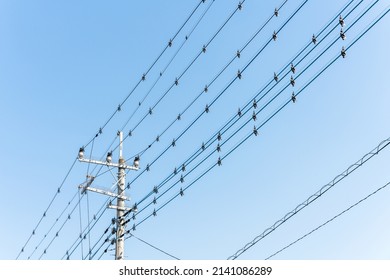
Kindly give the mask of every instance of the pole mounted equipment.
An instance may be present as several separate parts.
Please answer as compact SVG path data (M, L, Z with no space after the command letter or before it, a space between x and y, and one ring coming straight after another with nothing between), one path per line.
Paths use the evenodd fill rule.
M138 155L134 159L133 165L127 165L125 160L123 157L123 133L121 130L118 134L120 143L119 146L119 159L117 163L112 161L112 152L108 152L106 159L106 161L102 161L90 159L84 157L84 147L80 148L78 155L78 160L83 163L102 165L109 167L114 167L118 168L118 178L117 182L118 190L117 194L107 191L92 187L91 185L94 178L88 181L86 185L81 185L78 187L84 191L90 191L109 196L117 199L117 205L109 204L108 208L117 210L116 229L116 236L115 243L116 241L115 258L117 260L124 260L124 236L126 224L122 224L122 220L125 212L136 212L135 208L126 207L125 202L131 199L125 195L125 186L126 170L139 170L139 163L140 159Z

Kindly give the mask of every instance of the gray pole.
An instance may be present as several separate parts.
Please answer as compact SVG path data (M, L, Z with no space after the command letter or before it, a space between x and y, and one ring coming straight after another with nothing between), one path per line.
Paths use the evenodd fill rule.
M117 210L117 222L116 243L116 247L115 260L124 260L124 237L125 227L122 223L122 218L124 214L125 205L125 201L122 196L125 196L125 168L123 168L125 161L122 155L122 151L123 133L119 131L119 138L120 142L119 151L119 156L118 179L118 187Z
M80 148L78 156L79 161L84 163L95 164L101 165L109 167L118 167L118 178L117 182L118 190L117 194L112 192L98 189L91 186L94 177L90 182L85 185L80 185L79 188L81 188L85 191L90 191L117 198L117 205L113 205L109 202L108 208L115 209L117 210L116 235L115 239L116 241L116 247L115 260L124 260L124 241L125 225L123 225L123 217L126 211L135 211L137 210L125 206L125 201L130 199L125 196L125 179L126 175L125 170L139 170L139 157L135 157L133 165L126 165L125 159L123 157L123 132L118 132L120 142L119 149L119 159L118 163L112 162L112 152L109 152L107 155L106 161L102 161L91 159L84 158L84 147Z

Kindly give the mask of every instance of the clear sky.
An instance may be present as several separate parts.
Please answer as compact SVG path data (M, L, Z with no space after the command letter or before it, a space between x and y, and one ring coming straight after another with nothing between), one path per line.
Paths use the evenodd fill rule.
M80 147L88 143L140 79L200 1L189 1L6 1L0 2L0 150L4 158L0 162L1 193L0 200L0 259L15 259L43 214L75 159ZM346 57L337 59L325 72L259 130L259 135L248 140L181 195L135 229L134 235L181 259L226 259L384 140L390 137L390 121L388 78L390 59L390 14L386 15L379 23L347 51ZM133 183L127 193L132 199L129 205L139 201L214 134L285 66L349 1L308 1L277 35L277 40L266 43L303 1L289 0L248 46L170 129L142 155L140 173L200 114L264 45L266 47L224 93L181 139ZM236 13L166 96L124 142L124 156L129 158L148 146L187 106L235 55L283 2L246 0L241 10ZM98 159L105 155L118 130L122 128L188 35L187 41L124 129L126 135L171 86L235 9L239 1L205 0L137 88L92 144L86 147L86 156ZM389 190L385 189L274 258L279 259L390 259ZM242 255L240 259L264 259L390 181L390 147L387 147L324 195ZM94 193L83 196L78 206L78 185L84 182L87 173L94 175L99 170L77 161L21 257L36 259L48 248L42 259L61 259L76 240L88 221L105 203L107 197ZM186 169L184 182L176 185L137 217L136 224L152 213L230 151L236 144L289 99L293 91L298 92L316 73L350 44L379 15L388 8L389 1L380 0L352 27L352 22L373 2L364 0L345 20L346 39L338 41L291 85L253 120L206 160L201 160L218 145L216 141ZM107 209L82 244L72 254L71 259L81 259L96 242L93 254L103 241L97 242L115 215L114 210ZM126 259L171 259L162 253L133 238L126 239ZM338 25L296 68L295 77L338 36L340 29ZM115 183L116 169L97 178L94 187L109 189ZM288 83L292 73L287 74L258 105L258 110ZM243 120L222 136L221 144L242 124ZM180 178L180 174L160 189L159 195ZM112 259L114 251L109 251L101 259ZM209 6L210 8L191 34L192 29ZM138 174L132 170L126 178L130 181ZM360 2L355 0L347 7L347 12ZM188 171L199 162L200 166L187 176ZM94 258L101 257L105 244ZM153 200L152 194L140 208ZM70 205L55 222L70 200ZM71 219L64 223L74 207ZM114 162L119 157L115 149ZM244 119L252 115L252 108ZM338 18L330 26L338 24Z

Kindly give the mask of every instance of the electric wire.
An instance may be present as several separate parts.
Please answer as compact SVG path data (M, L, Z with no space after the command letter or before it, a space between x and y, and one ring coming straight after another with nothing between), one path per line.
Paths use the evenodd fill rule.
M121 109L126 102L141 83L141 82L145 80L146 76L152 69L160 59L166 51L173 43L176 38L181 31L188 22L198 9L202 3L206 2L202 0L200 0L198 4L196 6L192 11L185 21L180 27L179 29L166 45L161 52L149 67L133 88L120 104L117 109L113 112L103 126L100 127L98 131L95 135L85 146L86 147L90 145L92 141L98 137L102 133L104 129L113 118Z
M56 192L52 198L49 204L46 208L43 214L34 228L32 232L25 243L22 248L18 254L16 258L16 260L18 260L20 256L24 251L26 247L30 241L32 237L36 234L36 232L42 221L46 216L53 203L57 197L61 190L64 184L74 167L77 161L77 159L76 157L70 167L61 183Z
M161 252L166 255L174 259L179 260L180 260L180 259L171 254L170 254L163 250L153 245L148 242L137 237L133 234L129 234L131 235L125 238L128 239L132 237L145 244L156 250Z
M87 216L88 222L90 219L90 211L89 196L87 190L85 193L87 201ZM88 231L88 252L92 251L91 250L91 244L90 235L90 231ZM90 155L89 157L92 158L93 150L95 141L94 139L91 146ZM88 179L90 167L90 161L87 165L87 179ZM80 221L80 226L82 229L81 220ZM83 250L82 248L82 259L83 257ZM80 219L81 219L81 211L80 212ZM81 246L83 249L83 244L82 243ZM93 181L91 178L91 182ZM80 207L80 202L79 205Z
M172 63L190 37L200 23L211 7L215 1L216 0L212 0L207 8L202 14L193 27L189 33L185 36L184 40L174 54L162 71L160 73L150 88L144 96L138 103L138 105L133 112L132 112L127 120L123 126L122 125L121 131L123 131L129 123L145 101L157 84L166 71Z
M137 123L130 131L131 133L127 134L124 139L125 141L129 136L130 134L136 130L139 126L147 117L151 115L151 113L158 105L167 95L171 90L174 87L178 85L180 80L187 72L202 54L205 53L204 48L207 48L214 40L220 33L226 25L232 18L236 13L237 11L241 10L240 5L242 6L245 2L245 0L244 0L240 2L240 3L233 11L220 27L202 48L185 68L178 76L175 81L174 81L157 101L150 108Z
M241 72L241 75L247 69L269 44L272 40L271 36L267 41L256 53L245 65L245 66ZM206 110L202 110L200 114L181 132L178 136L174 138L175 144L199 119L206 113ZM219 93L209 104L208 107L209 109L229 88L238 78L236 75ZM299 6L288 18L282 25L277 32L278 34L286 25L301 9L309 0L304 0ZM165 148L150 164L149 162L149 167L151 166L174 145L171 144ZM131 184L143 174L146 170L143 170L136 176L130 184Z
M39 248L43 242L51 232L57 223L61 218L63 215L67 210L73 201L77 196L78 192L77 192L67 204L66 206L60 214L56 219L54 223L51 226L47 232L45 233L43 238L41 238L40 242L36 245L32 253L28 256L28 260L30 260L34 254Z
M353 45L350 45L347 49L351 47ZM362 35L363 36L365 33ZM354 44L356 41L353 43Z
M70 220L73 213L77 208L77 203L72 209L70 213L68 214L68 218L65 220L59 229L49 243L45 248L41 255L40 254L39 260L42 259L43 255L45 255L53 243L55 239L59 237L59 234L66 224L68 220Z
M151 214L146 217L137 224L137 226L144 222L146 220L153 216L177 197L184 191L190 187L217 165L216 162L189 184L186 188L182 189L180 193L178 193L166 202L160 207ZM298 92L298 94L302 92L309 85L315 80L337 60L342 55L338 55L335 59L332 60L316 75ZM381 17L368 27L366 29L362 34L362 35L357 38L351 43L349 47L350 47L363 37L364 33L365 34L383 18L385 14L384 13ZM252 132L242 140L225 155L222 160L228 156L246 141L254 134ZM288 104L292 101L289 100L259 126L256 128L259 129L263 126L284 108ZM127 230L126 234L130 233L131 230ZM198 165L194 168L196 168L202 163L198 163ZM133 230L136 228L134 224ZM388 10L386 13L387 14Z
M316 192L310 196L304 201L295 207L293 210L289 212L276 222L270 227L266 229L259 235L254 238L251 242L247 243L244 247L228 258L229 259L236 259L246 251L252 247L258 242L264 238L302 210L311 204L336 185L356 170L362 166L368 161L372 158L377 155L383 150L390 144L390 137L380 143L372 150L366 154L353 164L351 165L345 170L328 183L322 187Z
M110 229L111 228L111 224L110 226L106 228L102 235L100 237L95 243L92 247L90 252L89 254L89 258L91 261L93 254L92 256L92 252L95 248L101 241L102 239L107 233ZM112 233L115 229L116 228L112 228L111 234L107 236L105 240L109 240L108 239L112 234ZM83 258L84 260L88 257L86 256L87 257Z
M31 239L37 231L42 221L46 216L47 212L48 212L57 196L60 192L65 182L73 169L76 162L77 162L77 158L75 158L64 178L57 190L57 191L49 203L45 210L43 215L38 221L32 232L22 247L16 258L16 261L24 251L26 247L29 243ZM115 111L108 119L105 123L99 130L93 138L86 143L85 147L89 146L102 132L103 130L108 124L117 112L120 111L119 108L122 107L142 81L142 77L139 81L126 97L121 103ZM199 2L175 34L170 41L170 45L172 43L181 31L198 9L201 4L205 2L205 0L200 0ZM169 44L168 43L152 64L145 73L145 75L150 72L153 67L162 56L168 48Z
M83 227L82 226L82 218L81 203L78 204L79 212L79 221L80 235L81 235ZM82 259L84 259L83 244L82 242L80 247L81 249L81 253ZM81 199L81 198L80 194L81 190L78 190L78 195L80 201Z
M179 113L177 118L176 118L160 133L157 136L142 152L138 153L141 156L157 142L175 123L181 119L181 118L195 103L214 83L225 71L242 53L248 46L259 34L262 31L275 15L274 11L271 16L261 26L252 36L246 43L244 46L239 49L237 53L233 57L218 73L192 101ZM287 2L287 0L284 0L277 10L280 11ZM168 146L161 155L162 156L170 147ZM149 164L153 165L158 158ZM139 176L144 172L143 170Z
M265 230L262 235L260 235L251 242L246 245L241 249L227 259L235 259L255 244L266 236L275 229L286 221L285 218L288 217L288 219L293 216L308 205L313 201L314 201L330 188L337 182L341 181L346 176L355 170L372 157L380 152L383 148L387 147L390 143L390 138L378 144L379 146L366 155L359 161L351 166L345 171L336 177L332 182L325 186L320 191L320 195L318 196L314 195L314 196L306 200L311 202L302 208L297 207L297 208L288 214L281 220L275 223L274 226L270 228ZM365 29L363 33L356 38L346 49L346 50L353 46L359 40L374 26L390 11L388 10L384 13L367 28ZM337 56L336 58L331 61L331 63L321 70L318 74L313 77L311 81L304 86L298 93L302 92L305 88L328 68L332 64L341 56ZM290 217L290 213L295 213ZM310 201L309 199L314 199ZM273 227L276 226L274 229Z
M216 141L217 134L220 133L222 135L229 129L239 120L243 117L237 117L237 114L234 114L227 124L225 124L223 128L219 130L211 137L209 139L205 144L205 150L210 147L212 143ZM180 166L186 166L189 164L198 156L204 151L200 147L190 158L182 163L183 164L178 165L178 169L180 169ZM250 111L249 105L252 105L252 100L255 100L265 88L269 86L273 79L260 91L260 92L256 94L254 98L250 99L248 103L243 107L248 109L242 114L244 115ZM176 175L174 171L156 187L159 189L164 185L171 179ZM138 205L142 203L146 199L152 195L154 192L153 190L147 194L142 200L138 202ZM316 48L326 38L324 38L315 45L309 53L304 56L306 58L310 52ZM146 170L143 170L140 174L135 177L130 184L134 183L140 176ZM346 15L346 17L363 1L361 1ZM336 24L328 33L325 37L327 37L337 26ZM284 68L279 74L280 74L289 66L289 62ZM297 55L296 55L292 61L293 61L303 52L301 52ZM258 102L263 98L264 98L265 94L259 99L255 101ZM321 34L330 24L329 24L319 33ZM276 83L270 90L266 92L266 94L272 90L276 85ZM294 65L298 65L302 62L303 58L299 62ZM155 158L149 166L157 160ZM237 120L233 123L231 123L235 118ZM228 128L225 127L230 123ZM309 43L305 49L311 44ZM333 20L338 17L338 14ZM157 159L162 155L160 154ZM267 106L263 106L264 109ZM162 153L165 153L165 149ZM284 78L287 74L282 77ZM348 5L349 5L352 1Z
M69 259L70 257L75 251L81 243L83 241L81 240L88 232L88 231L92 230L97 223L101 218L105 212L107 208L106 209L106 204L103 204L102 206L97 213L97 214L94 215L94 219L91 220L87 223L91 224L93 221L93 225L88 228L88 227L85 228L83 232L74 242L71 246L66 252L61 259L65 259L65 258ZM87 254L90 255L90 254L91 253Z
M378 193L386 188L390 185L390 181L388 183L377 189L373 192L361 199L360 200L333 217L320 225L304 235L292 242L286 246L267 257L265 260L271 259L273 257L284 251L310 235L327 225L344 214L360 204Z

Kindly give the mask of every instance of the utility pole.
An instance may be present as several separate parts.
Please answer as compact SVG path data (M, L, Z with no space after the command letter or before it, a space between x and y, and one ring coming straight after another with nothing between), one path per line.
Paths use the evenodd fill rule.
M118 176L117 182L118 190L117 194L110 192L91 187L94 178L90 176L90 180L84 187L83 185L79 186L84 191L90 191L95 192L109 196L117 198L117 205L109 204L107 208L116 209L117 213L117 217L116 222L117 226L116 233L116 241L115 260L124 260L124 240L125 226L123 223L124 215L125 211L133 211L133 209L125 206L125 201L130 199L125 196L125 184L126 170L139 170L139 158L137 155L132 166L126 165L125 159L123 157L123 135L122 131L118 131L119 141L120 141L119 148L119 158L118 163L112 163L112 152L107 153L106 162L90 159L84 158L84 147L80 148L78 158L80 162L102 165L109 167L118 167Z

